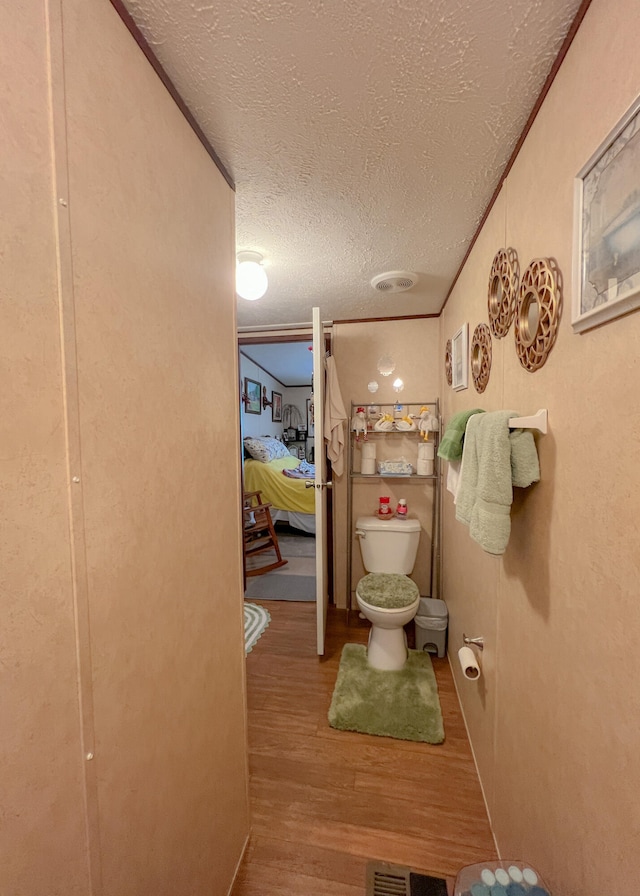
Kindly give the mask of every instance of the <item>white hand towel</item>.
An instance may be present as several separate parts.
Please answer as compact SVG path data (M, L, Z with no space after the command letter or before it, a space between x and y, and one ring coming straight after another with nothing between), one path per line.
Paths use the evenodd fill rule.
M453 496L454 505L457 505L458 496L462 474L462 460L457 461L448 461L447 480L446 485L447 489Z
M338 476L342 475L344 468L345 433L344 429L347 417L339 386L334 356L328 356L326 363L326 381L324 419L324 437L327 444L327 454L332 464L333 472Z

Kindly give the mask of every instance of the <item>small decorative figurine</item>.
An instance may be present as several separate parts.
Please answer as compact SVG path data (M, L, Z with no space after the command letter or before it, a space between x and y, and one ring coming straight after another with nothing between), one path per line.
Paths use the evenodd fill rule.
M395 421L395 428L399 431L415 431L417 427L415 420L413 416L407 415Z
M356 433L356 441L359 442L362 437L366 442L367 438L367 422L364 407L358 407L356 413L353 418L351 427L352 431Z
M437 419L429 410L428 406L423 406L420 411L418 428L424 440L428 442L430 432L439 430L439 425Z
M392 431L394 423L393 418L390 414L383 414L377 422L375 423L374 428L375 431Z

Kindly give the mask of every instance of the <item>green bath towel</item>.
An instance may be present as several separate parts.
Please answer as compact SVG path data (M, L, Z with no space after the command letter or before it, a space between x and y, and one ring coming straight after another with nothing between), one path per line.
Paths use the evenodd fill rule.
M513 486L526 487L540 479L539 463L534 438L530 430L509 430L508 423L510 418L518 415L513 411L500 411L472 417L467 424L461 478L456 507L456 518L469 526L471 536L486 551L493 554L502 554L506 550L511 528L510 511L513 495Z
M463 449L463 445L467 423L470 418L476 414L485 413L482 409L477 408L470 410L462 411L453 416L446 427L445 432L437 452L439 457L449 461L461 460Z

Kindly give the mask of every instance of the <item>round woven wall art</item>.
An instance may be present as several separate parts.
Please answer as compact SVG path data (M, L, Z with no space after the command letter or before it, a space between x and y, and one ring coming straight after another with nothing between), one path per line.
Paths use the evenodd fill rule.
M515 335L516 351L521 364L529 371L535 371L544 365L556 339L561 310L562 296L562 280L560 271L554 259L543 258L533 260L525 271L521 281L515 318Z
M479 393L484 392L488 383L490 375L492 359L492 347L491 334L488 324L482 323L475 328L472 339L470 353L471 361L472 375L475 389Z
M513 318L517 300L519 275L519 264L516 250L512 248L498 250L494 258L489 278L488 293L488 310L491 332L498 338L504 337L508 332Z
M452 343L450 339L446 342L445 357L445 369L446 379L449 386L453 385L452 384Z

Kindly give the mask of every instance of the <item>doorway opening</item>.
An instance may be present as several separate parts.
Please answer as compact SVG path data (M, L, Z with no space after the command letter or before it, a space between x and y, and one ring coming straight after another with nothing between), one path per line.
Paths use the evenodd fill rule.
M287 560L286 564L263 575L246 576L245 599L316 601L315 563L317 538L325 539L329 557L329 594L332 595L332 518L329 510L326 531L316 534L314 488L305 488L306 482L313 480L316 451L314 421L312 338L310 332L284 336L251 335L238 337L241 402L241 435L243 450L243 488L244 492L260 490L264 501L269 503L282 557ZM251 457L253 438L277 441L271 451L279 457Z

